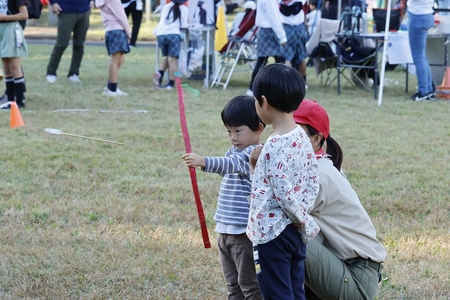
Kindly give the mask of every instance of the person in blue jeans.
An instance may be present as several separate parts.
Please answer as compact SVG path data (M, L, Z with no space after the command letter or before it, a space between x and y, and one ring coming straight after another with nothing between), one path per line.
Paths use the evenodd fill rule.
M435 88L433 83L431 69L426 54L427 32L434 25L433 8L434 0L408 0L407 3L408 18L409 22L408 26L409 42L418 80L418 91L410 97L414 101L435 100L436 96L434 92Z

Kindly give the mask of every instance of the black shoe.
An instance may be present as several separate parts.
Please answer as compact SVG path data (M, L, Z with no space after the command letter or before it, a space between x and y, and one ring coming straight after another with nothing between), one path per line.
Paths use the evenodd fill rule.
M22 102L18 103L17 104L18 108L21 109L25 108L25 104ZM11 106L9 103L8 105L4 106L1 107L1 108L6 110L10 110Z
M411 99L414 101L425 101L429 100L429 94L425 95L423 95L419 92L416 93L411 96Z
M433 92L428 95L429 100L433 100L431 101L437 100L437 96L436 96L435 92Z

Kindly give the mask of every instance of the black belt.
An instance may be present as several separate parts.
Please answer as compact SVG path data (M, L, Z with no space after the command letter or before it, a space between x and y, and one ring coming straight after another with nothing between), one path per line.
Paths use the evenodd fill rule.
M369 259L363 259L365 258L356 257L358 258L348 259L343 262L352 266L355 266L359 264L363 264L370 267L379 273L381 272L382 265L380 264L382 263L375 262Z

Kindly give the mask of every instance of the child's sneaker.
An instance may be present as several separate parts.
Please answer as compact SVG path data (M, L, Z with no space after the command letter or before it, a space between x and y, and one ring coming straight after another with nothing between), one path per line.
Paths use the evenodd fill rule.
M118 96L128 96L128 93L122 91L118 88L117 87L116 94Z
M153 84L155 89L159 89L160 87L160 82L161 74L159 72L155 72L153 80Z
M168 85L164 85L160 87L161 89L172 90L174 89L174 86L167 84Z
M102 95L111 97L115 97L118 96L117 93L118 92L114 92L110 90L106 87L105 87L103 92Z

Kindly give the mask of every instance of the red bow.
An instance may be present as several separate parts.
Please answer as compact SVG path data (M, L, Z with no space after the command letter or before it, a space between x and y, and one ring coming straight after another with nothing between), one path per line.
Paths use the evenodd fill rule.
M199 192L196 175L196 171L194 167L189 167L191 182L196 203L202 235L204 246L204 248L211 248L206 223ZM189 135L187 125L185 111L183 90L181 84L181 78L177 75L175 79L177 88L178 98L178 102L180 118L181 127L183 135L185 145L186 153L192 152L191 147Z

